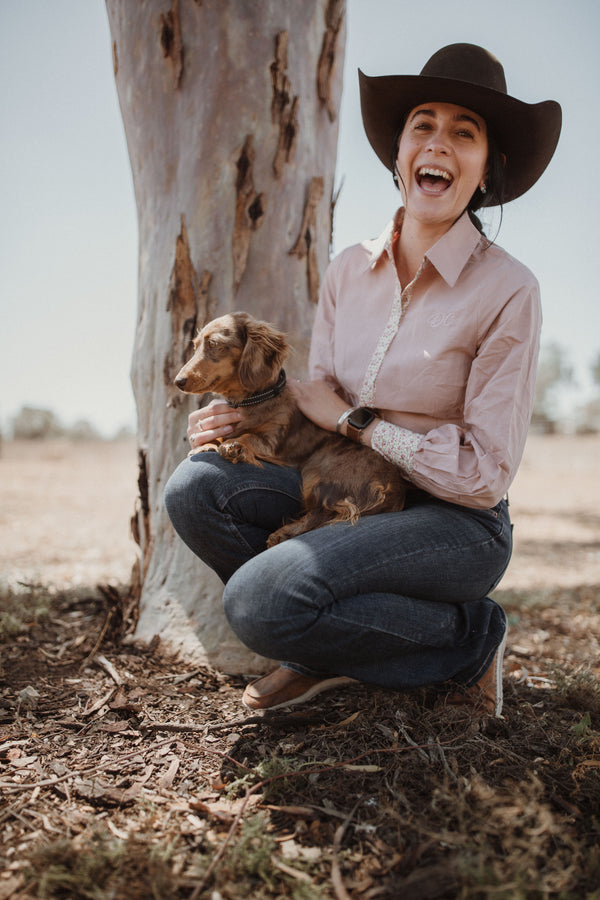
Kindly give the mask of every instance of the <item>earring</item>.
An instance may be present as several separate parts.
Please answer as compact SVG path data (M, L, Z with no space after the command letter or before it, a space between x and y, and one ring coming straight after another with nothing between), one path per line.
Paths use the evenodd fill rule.
M487 190L487 186L485 182L482 182L480 186L480 190L482 194L486 194Z

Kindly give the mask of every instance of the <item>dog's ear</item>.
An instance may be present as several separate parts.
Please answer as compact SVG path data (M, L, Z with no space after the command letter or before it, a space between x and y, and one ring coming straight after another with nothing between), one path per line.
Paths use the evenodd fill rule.
M246 389L255 392L271 385L277 378L289 351L288 344L285 335L275 329L267 323L251 320L245 324L246 336L245 346L240 361L238 372L240 382Z

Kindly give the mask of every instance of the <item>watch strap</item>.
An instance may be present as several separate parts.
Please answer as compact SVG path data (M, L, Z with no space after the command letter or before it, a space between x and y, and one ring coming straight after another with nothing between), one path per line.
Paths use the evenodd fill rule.
M362 444L362 435L365 430L371 423L375 419L376 415L375 411L369 407L359 407L350 411L346 424L346 437L356 443ZM362 424L355 424L353 421L353 413L367 414L366 421Z
M341 433L341 428L348 418L358 407L350 407L349 409L345 410L340 417L337 423L336 428L336 432Z
M361 443L361 437L364 429L360 429L354 426L347 422L346 431L346 437L356 443Z

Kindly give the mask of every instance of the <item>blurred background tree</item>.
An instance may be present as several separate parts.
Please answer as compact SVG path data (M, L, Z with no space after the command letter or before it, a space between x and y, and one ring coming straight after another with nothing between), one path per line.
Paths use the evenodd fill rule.
M574 384L574 375L572 366L563 347L555 342L542 346L540 357L536 384L532 422L533 428L544 433L550 434L556 431L558 421L561 417L560 400L561 390Z

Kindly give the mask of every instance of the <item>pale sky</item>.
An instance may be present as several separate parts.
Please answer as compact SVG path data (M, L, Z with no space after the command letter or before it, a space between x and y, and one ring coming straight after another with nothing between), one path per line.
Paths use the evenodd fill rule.
M104 0L0 0L0 209L0 425L3 429L23 404L52 409L66 425L85 417L107 435L136 421L129 376L137 295L137 225L130 170L112 70L111 47ZM599 0L430 0L427 4L394 0L348 0L348 34L337 175L344 182L335 221L335 250L379 233L395 210L398 198L390 177L369 146L361 125L356 71L359 66L368 74L417 74L431 54L444 45L462 40L488 47L504 64L509 93L529 102L555 98L563 106L563 132L556 155L540 182L524 197L506 206L497 242L529 266L540 280L544 313L543 343L561 342L576 369L580 390L573 403L590 394L590 364L600 350L599 280L592 274L600 236L597 212L599 193L595 159L600 143L600 63L596 44L600 30Z

